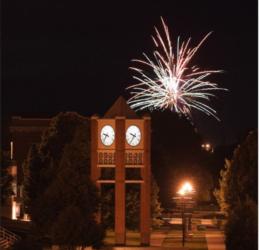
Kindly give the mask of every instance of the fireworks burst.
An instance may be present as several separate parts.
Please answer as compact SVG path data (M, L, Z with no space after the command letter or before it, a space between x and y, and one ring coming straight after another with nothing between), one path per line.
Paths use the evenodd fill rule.
M144 60L133 60L143 67L130 67L134 72L133 78L139 82L128 87L131 91L132 96L128 101L129 105L134 109L139 110L147 109L151 110L158 109L168 109L191 118L191 110L194 109L201 111L218 119L216 115L216 111L203 101L209 101L211 97L215 96L211 91L220 90L227 90L219 87L216 83L210 82L205 79L212 74L222 72L221 70L200 70L196 65L190 65L191 60L201 46L211 33L209 33L202 39L198 45L192 48L190 46L191 38L184 42L180 43L180 38L178 37L176 47L176 51L174 54L168 28L161 17L165 36L164 40L157 28L155 28L156 36L152 37L156 48L153 53L153 60L143 52ZM151 73L143 69L145 67L151 68Z

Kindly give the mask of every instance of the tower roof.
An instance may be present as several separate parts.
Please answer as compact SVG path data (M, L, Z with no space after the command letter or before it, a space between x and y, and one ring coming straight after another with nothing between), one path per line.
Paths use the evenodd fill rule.
M105 112L104 118L114 118L117 116L124 116L127 118L136 119L140 117L130 108L125 99L121 96L120 96L109 109L106 113Z

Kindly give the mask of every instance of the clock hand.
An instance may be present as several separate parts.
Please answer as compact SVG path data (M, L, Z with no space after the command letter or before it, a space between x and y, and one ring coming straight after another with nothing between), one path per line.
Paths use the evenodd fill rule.
M130 142L131 144L133 140L134 140L136 136L137 135L130 133L132 136L132 138Z
M136 137L136 134L129 133L134 137Z
M108 136L109 138L109 135L104 133L103 132L104 137L105 135L104 142Z

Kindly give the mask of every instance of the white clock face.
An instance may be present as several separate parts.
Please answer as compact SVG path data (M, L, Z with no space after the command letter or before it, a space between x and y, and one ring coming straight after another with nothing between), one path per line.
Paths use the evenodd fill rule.
M109 125L105 125L102 129L100 134L102 143L106 146L110 146L113 142L115 138L115 133L113 127Z
M141 134L140 130L137 126L133 125L131 126L129 126L126 132L126 139L128 144L132 146L137 146L140 142L141 138Z

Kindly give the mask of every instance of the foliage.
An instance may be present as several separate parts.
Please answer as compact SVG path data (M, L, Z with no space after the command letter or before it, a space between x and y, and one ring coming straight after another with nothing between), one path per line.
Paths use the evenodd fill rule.
M227 216L226 231L226 244L227 250L243 250L248 249L253 250L257 249L257 189L258 185L257 172L257 159L258 155L257 140L257 132L254 131L250 133L241 145L236 148L232 160L226 162L225 169L221 172L220 189L215 192L219 204L223 211L226 211Z
M98 190L89 178L90 168L89 141L89 125L87 120L75 113L62 113L53 119L49 129L45 133L39 146L33 146L24 165L24 171L26 179L25 189L27 210L31 217L37 237L46 236L51 240L52 244L57 244L65 246L72 250L77 245L86 246L91 245L99 247L104 236L102 228L97 224L95 216L100 203Z
M159 228L163 223L162 216L163 208L161 207L161 203L159 199L159 188L156 181L152 175L151 188L151 209L152 223L152 227L157 228Z
M229 204L228 197L227 197L229 185L231 174L231 161L227 159L226 158L224 169L223 169L220 171L219 188L214 190L214 195L220 208L221 212L224 212L226 215L228 210Z
M24 180L24 190L25 188L24 197L24 201L25 211L31 215L32 213L32 209L42 188L39 182L40 178L42 163L39 152L38 151L38 147L34 144L33 144L30 149L28 153L27 157L23 164Z
M101 201L102 199L101 206L101 217L102 215L101 221L105 228L114 228L115 219L114 215L115 207L115 192L114 185L106 184L108 185L102 185L101 196Z
M139 228L140 218L140 186L131 184L132 185L126 185L125 201L126 203L126 225L128 229L135 230ZM109 228L114 228L114 195L115 190L113 185L105 185L105 188L102 189L102 220L105 226ZM151 205L152 227L160 227L162 224L161 216L162 214L162 209L161 204L159 200L159 188L155 180L152 175L151 188Z
M139 228L140 218L140 185L126 185L126 224L127 228L131 230L135 230Z
M10 163L7 157L7 155L2 152L1 157L1 174L0 178L1 196L1 205L5 205L7 201L7 200L13 193L11 184L12 184L13 177L9 174L8 169Z
M258 164L257 159L258 155L257 140L257 132L254 131L250 133L242 144L235 150L232 161L232 172L230 180L229 190L228 195L230 200L230 204L229 210L235 209L235 204L246 200L247 196L257 203L257 194L258 180L257 176Z
M251 199L247 198L243 201L235 204L235 208L233 210L228 212L228 218L225 231L226 237L226 246L227 250L247 250L245 249L253 250L257 250L258 248L257 244L258 234L257 222L258 218L257 217L258 207L256 203Z

